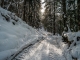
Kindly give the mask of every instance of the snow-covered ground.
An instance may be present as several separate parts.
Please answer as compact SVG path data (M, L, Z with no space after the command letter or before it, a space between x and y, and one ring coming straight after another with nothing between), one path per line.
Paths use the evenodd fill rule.
M28 25L15 15L15 14L8 11L0 7L0 60L4 60L4 59L12 54L17 51L25 45L33 42L34 41L35 41L40 37L42 36L37 32L38 31L34 29Z
M16 58L12 60L72 60L71 55L70 56L69 51L66 51L67 47L67 45L63 43L62 44L61 37L62 36L47 36L46 39L40 42L39 42L32 46L26 49L16 57L14 57Z
M68 38L68 41L72 41L72 42L68 50L69 52L70 50L70 55L71 53L72 57L78 60L80 60L80 35L80 31L76 32L69 32L64 34L64 36ZM77 40L78 38L79 40Z
M63 35L68 36L68 40L70 41L74 40L72 44L70 46L68 50L68 45L63 42L62 41L62 37L60 36L54 36L50 33L47 32L43 30L36 31L38 30L34 29L28 25L15 15L15 14L8 11L4 9L3 10L0 6L0 60L4 60L8 57L9 57L13 54L17 52L22 48L25 46L33 43L40 39L41 36L42 38L42 35L45 39L39 43L39 42L34 45L30 48L29 49L27 53L25 53L22 55L20 56L23 56L22 60L73 60L72 57L77 58L79 60L80 60L80 41L77 41L76 37L79 36L80 36L80 31L73 33L74 32L69 32ZM76 46L73 45L76 43Z
M21 60L75 60L77 57L77 60L80 60L80 44L75 46L72 46L71 49L68 49L68 44L66 44L63 42L62 41L62 37L60 36L54 36L49 33L45 32L45 36L44 34L45 38L43 41L42 41L38 43L37 43L34 45L28 48L21 53L16 57L15 58L14 60L18 59Z

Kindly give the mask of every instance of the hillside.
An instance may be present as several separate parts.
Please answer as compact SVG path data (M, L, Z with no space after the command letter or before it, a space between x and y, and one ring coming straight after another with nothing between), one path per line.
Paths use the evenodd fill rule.
M34 29L28 25L14 14L14 13L8 11L0 7L0 60L4 60L1 58L5 58L6 56L10 56L11 54L15 52L19 49L26 44L28 44L33 41L36 41L38 39L39 35L37 32L38 31Z

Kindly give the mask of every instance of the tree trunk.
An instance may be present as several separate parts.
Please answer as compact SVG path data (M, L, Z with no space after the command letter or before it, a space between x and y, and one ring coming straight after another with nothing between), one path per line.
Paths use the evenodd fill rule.
M1 0L0 1L0 7L1 5Z
M5 6L4 5L4 0L0 0L2 1L0 3L1 3L1 7Z
M66 19L67 21L66 12L66 0L62 0L63 8L63 16L64 24L64 28L66 25Z
M80 0L78 0L78 21L79 31L80 29Z
M55 0L54 1L54 36L55 34Z
M23 19L26 23L25 15L26 11L25 12L26 8L26 0L24 0L23 7L24 11L23 12Z

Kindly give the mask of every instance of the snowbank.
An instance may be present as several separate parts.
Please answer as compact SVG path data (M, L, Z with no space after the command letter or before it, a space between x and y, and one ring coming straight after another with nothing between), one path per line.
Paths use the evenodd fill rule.
M34 29L28 25L15 15L15 14L8 11L0 7L0 60L3 60L3 56L5 59L7 55L10 55L14 52L12 51L16 51L24 45L31 42L32 41L34 41L38 39L39 35L37 32L38 31ZM11 51L11 53L10 54L7 52Z
M80 40L77 40L77 37L80 37L80 31L76 32L70 32L65 34L65 38L67 36L69 41L73 41L70 46L69 49L72 56L74 58L78 60L80 60Z

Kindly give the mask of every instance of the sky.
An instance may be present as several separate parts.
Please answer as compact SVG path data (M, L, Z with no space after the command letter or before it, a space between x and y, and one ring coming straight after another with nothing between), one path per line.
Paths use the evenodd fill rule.
M41 5L42 10L41 8L41 10L42 15L45 11L45 3L42 2L44 2L46 0L41 0L41 4L42 3L44 4Z

